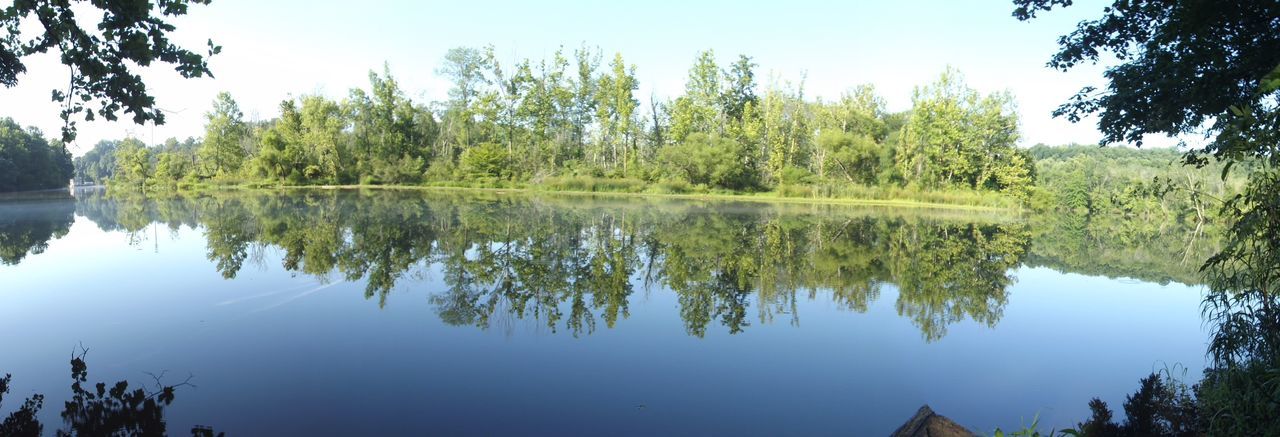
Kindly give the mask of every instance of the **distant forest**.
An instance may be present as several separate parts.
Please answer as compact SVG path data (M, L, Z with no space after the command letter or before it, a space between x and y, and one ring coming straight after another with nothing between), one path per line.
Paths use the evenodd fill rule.
M11 118L1 118L0 123L0 192L27 191L62 187L66 187L73 176L72 156L61 141L49 141L38 129L32 128L24 129Z

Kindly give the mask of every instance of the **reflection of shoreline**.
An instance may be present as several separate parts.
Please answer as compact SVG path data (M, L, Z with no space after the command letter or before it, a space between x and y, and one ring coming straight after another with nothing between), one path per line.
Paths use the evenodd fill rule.
M0 246L5 263L14 264L65 233L76 212L104 230L130 233L132 245L152 237L153 224L202 230L211 267L230 280L265 246L282 252L281 269L327 279L332 276L366 283L365 296L382 304L400 280L426 268L440 268L447 288L430 297L446 323L489 329L496 313L542 321L551 329L590 334L601 321L607 328L627 318L633 288L661 287L676 293L687 333L701 337L717 323L736 333L755 322L768 323L777 316L800 320L792 308L799 292L829 289L831 299L847 311L864 312L887 283L901 290L894 307L921 329L927 341L942 338L948 325L968 319L993 327L1001 317L1011 270L1021 265L1049 267L1059 271L1163 281L1174 277L1177 266L1159 264L1175 256L1142 256L1143 247L1116 246L1118 231L1097 238L1086 222L1027 220L1001 221L991 216L816 204L761 204L741 202L544 195L493 192L307 189L282 192L245 191L169 197L107 196L97 190L76 198L0 203L0 211L10 211ZM31 206L44 204L61 205L52 209Z
M0 202L5 202L21 200L45 200L72 199L73 197L67 188L59 188L53 189L14 192L4 192L0 193Z
M153 198L92 195L78 199L78 212L105 230L137 234L156 223L202 230L212 268L232 280L253 254L268 246L281 250L284 271L364 282L366 297L385 305L388 295L402 279L426 268L440 270L445 287L430 298L445 323L488 329L501 318L536 319L552 330L585 335L627 319L634 289L656 286L677 293L681 318L689 335L701 337L715 324L736 333L779 316L799 322L793 306L800 292L830 289L830 299L848 311L864 312L888 283L901 290L895 306L931 340L943 337L949 324L968 319L994 326L1007 300L1008 271L1019 262L1027 244L1026 224L973 221L951 214L825 205L773 204L669 199L645 200L610 198L584 203L581 197L444 192L301 190L289 193L226 192L196 197Z
M865 206L913 209L927 209L1012 214L1020 213L1021 209L1017 208L922 201L898 198L882 199L830 197L788 197L769 192L753 194L713 193L686 194L612 191L586 191L551 189L537 185L526 187L500 188L481 187L402 185L325 185L281 186L265 190L247 186L229 185L179 192L180 195L193 195L230 191L256 191L279 192L293 190L347 191L358 190L493 193L516 193L524 195L550 195L633 198L733 201L754 203Z
M1040 217L1031 222L1035 234L1024 262L1029 267L1046 267L1061 272L1103 277L1111 279L1128 278L1165 285L1172 283L1194 286L1205 284L1200 272L1201 264L1219 249L1222 234L1215 229L1200 231L1174 223L1148 227L1141 223L1127 221L1116 224L1106 220L1075 216L1060 216L1050 220Z
M0 265L14 265L22 261L26 256L42 253L50 241L67 234L73 221L77 203L66 191L60 190L55 193L51 192L42 192L38 194L27 193L20 199L7 199L0 203Z

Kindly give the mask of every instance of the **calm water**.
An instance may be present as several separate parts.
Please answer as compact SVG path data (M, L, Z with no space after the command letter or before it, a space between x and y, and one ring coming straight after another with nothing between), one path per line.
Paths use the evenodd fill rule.
M68 360L76 345L88 347L89 381L145 383L162 370L170 383L193 377L166 413L173 435L201 423L233 435L608 434L767 435L887 435L924 404L977 431L1015 427L1039 413L1042 424L1059 427L1087 417L1087 400L1099 396L1117 409L1142 375L1180 365L1198 378L1206 336L1199 319L1200 286L1192 285L1196 242L1177 233L1133 239L1089 223L939 212L826 206L496 194L325 191L284 194L232 194L172 199L113 199L93 192L62 200L0 201L0 372L14 375L1 417L34 392L47 395L41 417L52 434L70 384Z

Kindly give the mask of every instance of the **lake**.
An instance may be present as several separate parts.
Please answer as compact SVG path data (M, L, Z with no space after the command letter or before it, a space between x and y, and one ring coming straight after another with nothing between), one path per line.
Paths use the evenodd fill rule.
M670 435L888 435L924 404L977 432L1015 428L1038 417L1043 428L1069 426L1088 417L1087 401L1099 396L1123 417L1123 400L1147 374L1168 369L1193 381L1201 376L1207 332L1201 325L1196 267L1214 244L1180 230L1062 218L922 209L892 209L833 205L454 191L315 191L232 192L164 198L112 197L90 190L71 197L0 200L0 374L14 375L0 418L36 392L47 396L40 416L49 435L63 424L59 414L70 393L70 357L85 347L89 382L154 384L151 373L171 384L186 381L164 414L171 434L184 435L197 424L233 435Z

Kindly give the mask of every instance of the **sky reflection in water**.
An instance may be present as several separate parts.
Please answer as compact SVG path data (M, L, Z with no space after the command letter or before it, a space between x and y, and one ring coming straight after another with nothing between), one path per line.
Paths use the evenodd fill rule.
M90 380L138 380L160 370L196 376L168 411L171 432L182 434L194 424L212 425L229 434L717 434L888 434L924 403L970 428L989 431L1040 414L1043 424L1060 427L1087 416L1086 402L1095 395L1117 406L1143 375L1167 366L1184 365L1195 378L1203 365L1204 336L1199 319L1200 287L1181 284L1193 281L1195 266L1179 261L1188 244L1183 234L1147 235L1142 245L1115 246L1116 236L1080 223L920 210L886 210L837 206L482 193L302 191L288 194L227 193L167 199L114 199L88 192L72 200L0 201L0 372L15 375L4 414L33 392L47 395L43 419L53 428L66 390L68 354L77 343L89 346Z

